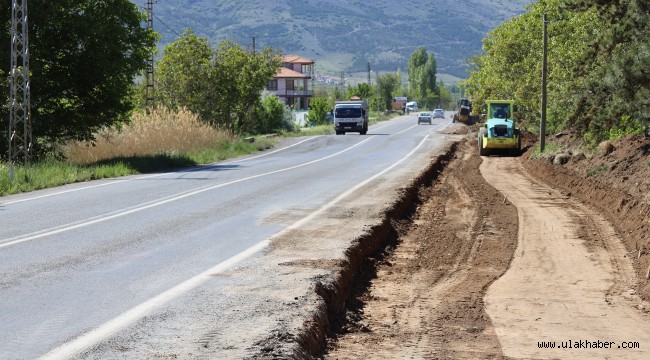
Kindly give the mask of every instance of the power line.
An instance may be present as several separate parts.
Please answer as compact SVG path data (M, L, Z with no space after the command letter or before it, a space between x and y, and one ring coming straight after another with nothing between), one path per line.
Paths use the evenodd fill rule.
M154 14L153 16L168 29L178 36L179 37L182 35L180 34L169 26L167 24Z

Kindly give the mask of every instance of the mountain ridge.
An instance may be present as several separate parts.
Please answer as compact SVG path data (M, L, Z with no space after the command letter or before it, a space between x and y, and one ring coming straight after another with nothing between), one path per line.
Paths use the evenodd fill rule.
M458 77L466 77L466 59L481 52L481 41L491 29L506 20L523 12L530 0L439 0L435 1L419 0L410 1L378 0L370 4L360 0L278 0L272 1L246 0L235 2L231 0L159 0L154 7L154 28L162 34L162 45L173 42L184 28L190 28L200 36L207 37L212 44L229 39L251 48L254 36L257 47L269 46L317 60L317 72L336 73L343 71L350 73L366 71L368 61L375 71L394 71L398 68L405 69L410 53L422 45L435 54L439 73L449 74ZM143 9L145 0L139 0L140 4Z

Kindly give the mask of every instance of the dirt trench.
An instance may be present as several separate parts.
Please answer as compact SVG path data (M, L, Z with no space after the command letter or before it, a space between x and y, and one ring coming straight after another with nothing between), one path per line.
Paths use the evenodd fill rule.
M388 249L376 268L367 272L357 283L357 295L349 304L344 322L330 334L327 351L323 359L469 358L503 358L498 338L485 311L483 299L487 287L507 270L516 248L518 220L516 208L482 178L478 168L481 161L472 144L465 140L459 146L455 157L431 185L420 188L421 203L411 221L398 226L397 246Z
M622 240L614 226L595 210L530 176L518 157L478 157L473 142L465 141L459 145L455 157L431 184L420 188L420 203L411 220L396 225L397 239L376 262L376 266L365 271L355 284L355 296L349 300L343 321L333 325L324 359L555 359L559 358L588 359L602 358L647 359L650 355L646 345L650 343L648 304L636 294L637 277ZM610 343L610 348L581 348L577 345ZM541 342L558 344L554 349L539 347ZM569 350L559 346L568 343L573 345Z

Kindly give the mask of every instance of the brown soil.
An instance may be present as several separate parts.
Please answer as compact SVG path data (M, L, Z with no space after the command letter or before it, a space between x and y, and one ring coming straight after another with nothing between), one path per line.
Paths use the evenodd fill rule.
M588 157L583 154L570 134L559 134L548 139L551 144L556 143L562 147L562 153L569 155L569 162L563 165L553 165L553 157L538 159L530 158L531 150L522 163L530 174L550 185L562 190L569 196L574 197L594 208L610 221L623 242L636 272L637 283L634 290L645 300L650 300L650 235L650 171L650 138L627 136L613 143L614 150L609 154L598 153Z
M390 358L502 358L500 346L484 307L483 296L488 286L506 271L516 248L518 223L516 208L483 179L479 171L481 160L470 143L465 142L460 148L455 161L451 162L432 187L423 189L428 200L418 208L413 222L401 228L399 244L387 257L379 269L368 290L357 299L362 304L360 308L348 310L348 321L329 344L327 359Z
M650 262L648 189L650 176L649 143L647 139L628 138L614 144L614 152L591 157L569 152L569 163L554 166L551 159L478 157L472 140L461 143L454 159L432 185L421 187L420 198L424 200L410 220L392 224L399 235L394 246L357 280L356 296L349 300L343 323L331 322L334 330L329 339L325 359L443 358L466 359L489 358L649 358L644 344L650 343L648 305L649 289L647 273ZM614 350L571 351L539 349L536 341L565 341L569 339L640 342L641 350L621 352Z

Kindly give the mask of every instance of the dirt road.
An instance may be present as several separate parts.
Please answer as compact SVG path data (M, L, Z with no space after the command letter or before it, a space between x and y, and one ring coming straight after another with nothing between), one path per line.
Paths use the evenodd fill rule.
M640 301L634 294L636 280L634 271L620 240L611 226L598 214L569 197L538 182L527 175L517 158L483 158L480 169L485 179L517 207L519 216L519 239L517 249L509 271L490 287L485 298L487 312L491 319L505 355L516 358L560 358L583 359L607 358L650 359L650 318L637 308ZM554 342L558 345L568 345L568 341L597 343L614 342L611 349L598 348L556 349L538 348L537 342ZM641 349L622 349L623 342L639 342Z
M367 281L367 288L348 307L347 320L330 339L326 359L389 359L565 358L607 358L650 359L650 317L638 306L643 303L634 294L635 274L620 241L608 223L596 213L528 176L517 158L478 157L472 143L459 146L459 153L432 187L423 190L426 201L420 206L411 224L402 224L398 246L390 251ZM559 347L571 340L573 349L540 349L537 342L555 342ZM585 349L586 342L613 342L613 349ZM624 341L626 346L640 345L640 349L620 349Z

